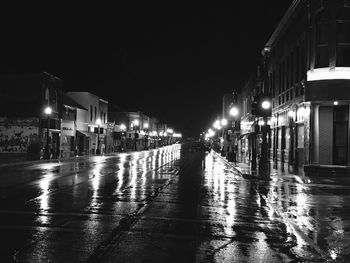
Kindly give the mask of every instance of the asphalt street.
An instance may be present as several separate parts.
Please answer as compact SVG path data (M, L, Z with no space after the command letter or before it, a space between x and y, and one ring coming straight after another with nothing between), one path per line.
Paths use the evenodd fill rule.
M204 152L186 145L175 145L148 151L117 154L113 156L97 156L55 163L37 163L0 168L1 183L0 190L0 262L217 262L349 262L349 222L350 186L331 180L272 174L270 181L245 179L225 160L213 152Z

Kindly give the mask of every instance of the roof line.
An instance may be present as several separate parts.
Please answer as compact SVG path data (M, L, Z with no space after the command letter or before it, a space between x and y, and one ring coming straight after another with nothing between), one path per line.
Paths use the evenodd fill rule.
M299 4L303 1L301 0L294 0L293 2L288 9L280 22L272 34L268 41L267 41L263 50L263 52L265 48L271 48L276 40L278 39L281 33L285 28L289 20Z

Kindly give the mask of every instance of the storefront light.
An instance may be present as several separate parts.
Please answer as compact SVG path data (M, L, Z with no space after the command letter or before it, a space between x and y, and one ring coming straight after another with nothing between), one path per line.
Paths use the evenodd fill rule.
M293 110L289 110L288 112L288 116L291 118L293 118L295 116L295 112Z
M307 71L307 81L330 80L339 79L350 79L350 67L337 67L333 69L331 69L327 67L328 68L320 68L312 70Z

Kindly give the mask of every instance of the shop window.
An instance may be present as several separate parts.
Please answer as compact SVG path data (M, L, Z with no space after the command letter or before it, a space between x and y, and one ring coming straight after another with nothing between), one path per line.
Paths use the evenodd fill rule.
M336 25L336 32L337 48L336 65L339 66L345 66L349 67L350 65L350 8L343 8L338 12L337 16Z
M297 148L304 148L304 127L303 125L299 125L297 128L298 139L297 144Z
M316 17L316 56L315 67L317 68L324 67L328 67L329 65L329 15L327 11L323 10L324 11L319 12L317 16Z

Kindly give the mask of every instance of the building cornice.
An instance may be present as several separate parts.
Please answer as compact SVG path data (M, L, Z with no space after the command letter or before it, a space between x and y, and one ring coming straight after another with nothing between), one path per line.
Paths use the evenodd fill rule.
M277 40L278 42L278 40L285 31L291 20L292 15L293 15L296 10L304 0L294 0L286 12L281 21L274 31L270 38L265 45L264 49L261 51L264 52L265 48L273 48L274 45Z

